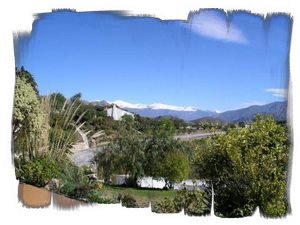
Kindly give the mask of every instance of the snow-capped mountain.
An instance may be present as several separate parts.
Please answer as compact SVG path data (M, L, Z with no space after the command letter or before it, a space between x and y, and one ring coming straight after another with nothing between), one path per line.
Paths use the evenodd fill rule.
M197 109L193 107L186 107L169 105L158 103L148 105L144 104L135 104L120 100L114 101L95 101L90 103L101 106L108 106L114 104L128 111L139 115L145 117L155 118L163 116L177 117L186 121L193 121L201 118L212 119L219 119L226 122L237 122L241 121L248 122L254 118L256 114L270 114L274 116L275 120L281 121L285 121L287 116L287 102L275 102L264 105L255 105L240 109L221 112Z
M162 116L170 116L175 117L188 121L196 119L203 117L213 117L217 115L217 113L213 111L206 111L197 109L194 107L189 106L187 107L170 105L159 103L155 103L147 105L145 104L136 104L127 102L122 100L108 101L102 101L98 100L98 101L91 102L92 104L100 106L107 106L107 104L115 104L119 107L124 109L130 112L140 115L140 116L154 118Z
M164 110L183 111L189 111L193 112L197 111L197 109L189 106L187 107L176 106L159 103L154 103L149 105L143 104L135 104L131 103L121 100L118 100L110 102L112 105L112 103L117 105L122 108L135 109L147 109L160 110Z

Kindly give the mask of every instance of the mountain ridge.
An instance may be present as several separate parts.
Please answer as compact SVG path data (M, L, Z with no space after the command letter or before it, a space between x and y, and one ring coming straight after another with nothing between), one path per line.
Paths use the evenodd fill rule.
M158 103L148 105L144 104L136 104L130 103L120 100L112 101L112 102L103 100L101 101L95 101L91 103L105 107L112 104L116 104L121 108L144 117L156 118L162 116L166 116L177 117L178 119L182 119L186 121L192 121L204 118L208 120L217 119L227 122L249 122L258 114L262 114L264 115L269 114L273 116L276 120L281 121L285 121L287 118L287 101L275 102L270 103L263 105L254 105L243 108L221 112L205 110L196 109L195 107L187 107L175 106Z

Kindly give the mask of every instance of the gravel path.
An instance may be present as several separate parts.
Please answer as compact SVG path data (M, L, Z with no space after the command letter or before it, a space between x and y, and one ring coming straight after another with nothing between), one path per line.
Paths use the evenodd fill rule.
M88 149L75 152L70 156L71 161L75 163L75 165L80 166L91 166L92 164L92 162L91 162L96 155L98 153L102 151L103 151L103 147L97 147L99 148Z
M188 141L188 140L197 139L207 138L214 135L224 134L226 132L220 131L216 132L208 133L196 133L186 134L176 135L173 137L177 140Z

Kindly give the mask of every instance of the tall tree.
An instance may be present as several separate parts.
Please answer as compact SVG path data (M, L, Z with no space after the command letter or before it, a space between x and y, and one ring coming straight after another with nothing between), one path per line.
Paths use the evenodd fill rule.
M75 100L79 101L81 99L82 95L80 92L75 94L70 98L71 103L72 102L76 101Z
M31 86L37 95L39 95L38 87L33 75L31 73L24 69L23 65L19 71L17 67L16 70L16 77L18 77L24 79L25 82L31 85Z
M174 184L176 182L180 182L188 178L189 172L189 162L186 155L184 153L177 151L173 151L167 153L164 159L164 163L161 164L160 172L161 176L165 178L167 186L171 188Z
M277 124L271 116L257 116L250 127L231 129L225 135L221 135L211 140L206 151L199 151L195 161L196 170L199 178L206 179L210 181L213 185L215 196L215 211L221 216L231 217L251 215L255 207L259 206L261 213L266 216L275 217L285 216L288 211L287 190L288 149L289 148L287 132L282 125Z
M42 134L44 128L46 129L44 121L44 112L42 111L38 96L31 84L26 77L22 76L16 76L15 95L14 101L13 122L13 134L15 142L15 152L22 151L23 161L27 157L31 158L34 156L36 149L32 149L35 145L35 141L39 139L37 136Z

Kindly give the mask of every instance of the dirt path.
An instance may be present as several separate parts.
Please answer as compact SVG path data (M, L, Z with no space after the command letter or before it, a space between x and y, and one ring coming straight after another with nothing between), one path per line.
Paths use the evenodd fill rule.
M176 135L173 137L177 140L188 141L188 140L197 139L207 138L214 135L224 134L226 132L220 131L216 131L218 132L204 133L198 133L184 134Z

